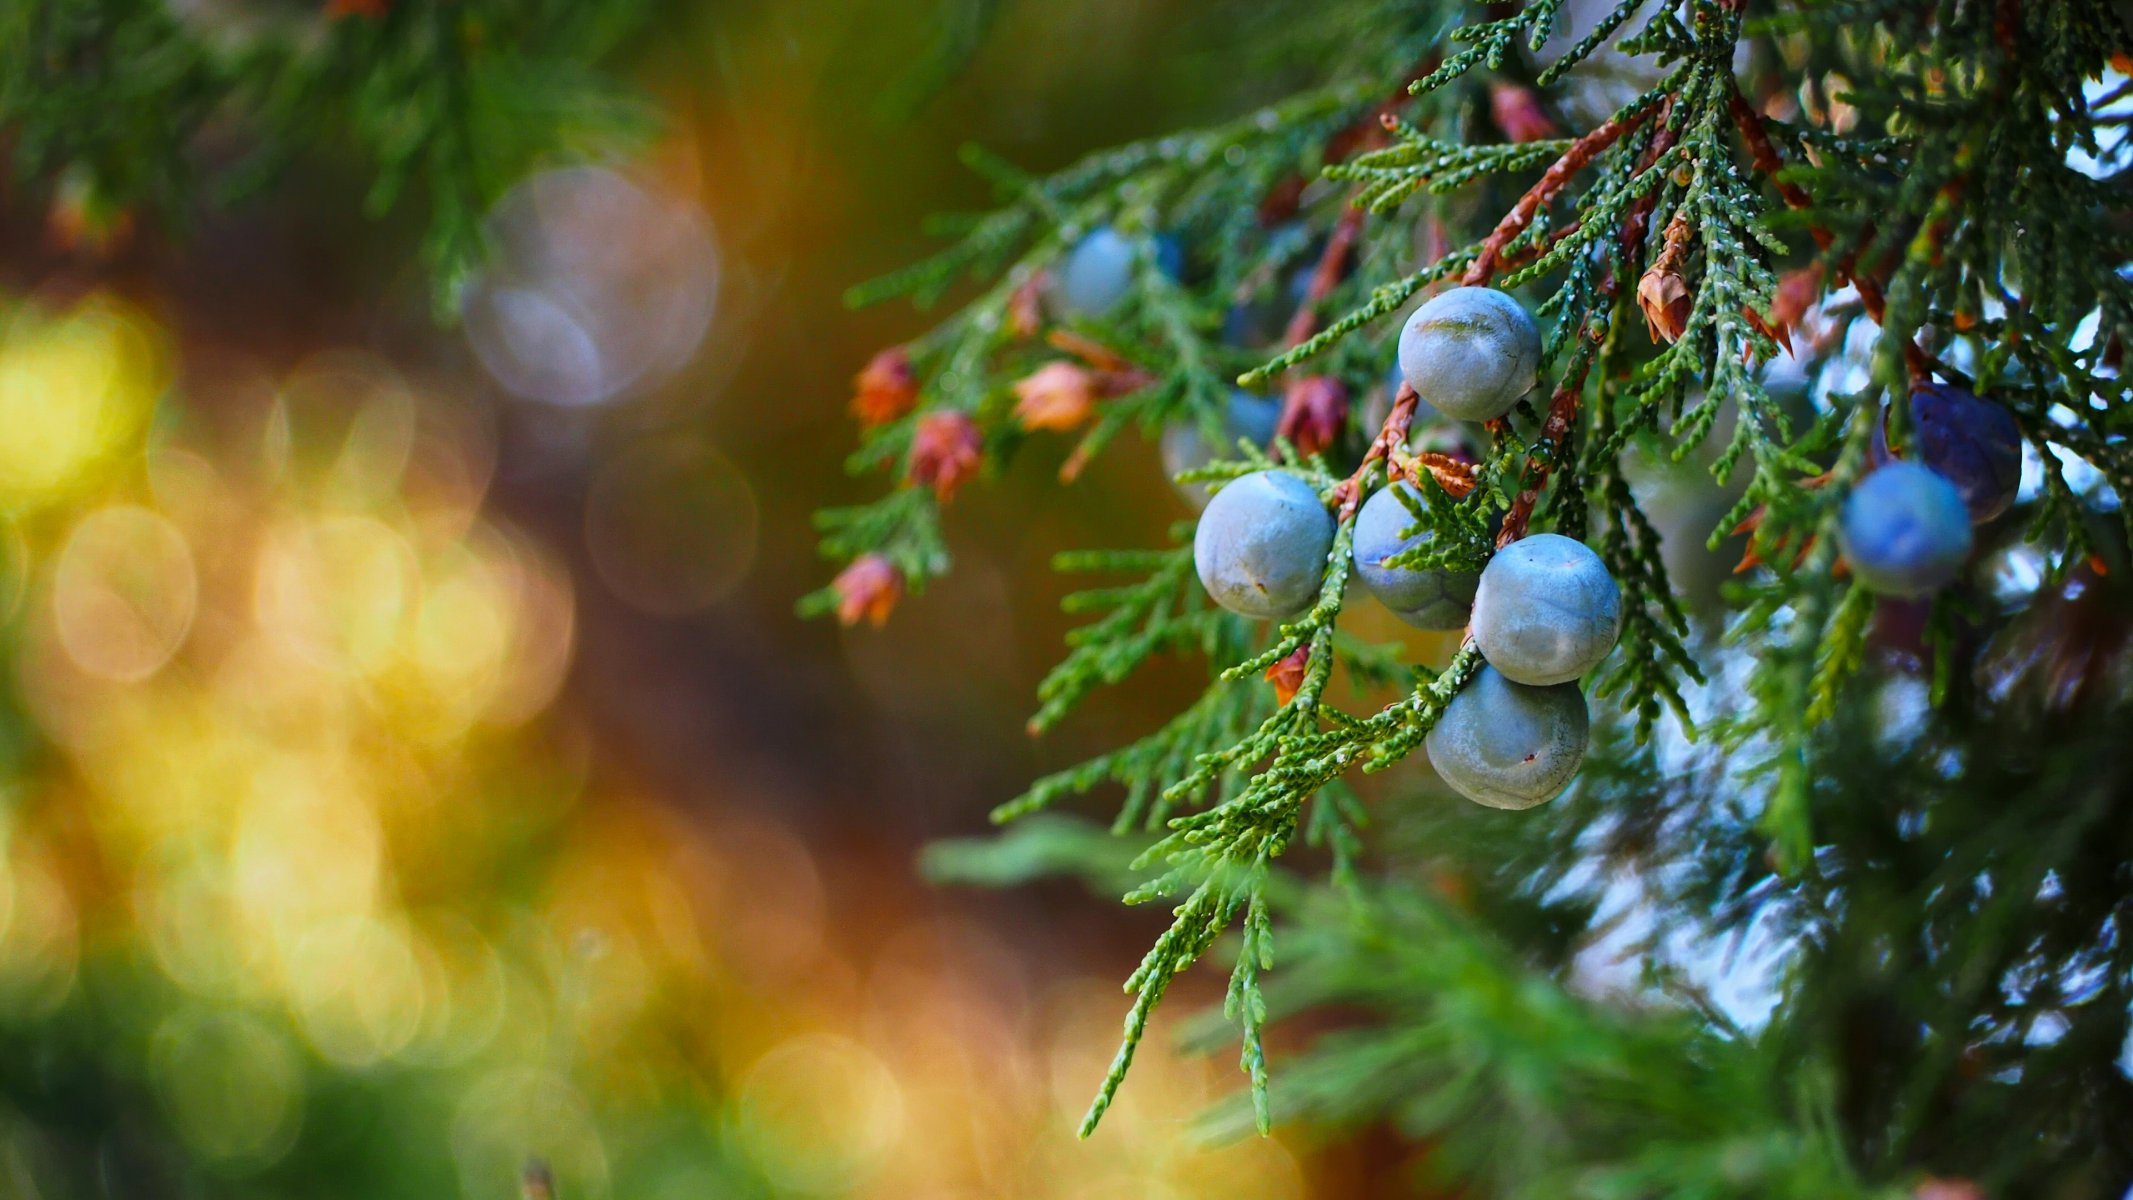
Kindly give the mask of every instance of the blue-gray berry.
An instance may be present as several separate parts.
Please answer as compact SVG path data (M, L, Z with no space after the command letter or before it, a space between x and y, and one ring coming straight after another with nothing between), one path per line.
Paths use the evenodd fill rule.
M1550 685L1577 679L1608 656L1619 634L1621 615L1619 588L1599 556L1581 542L1547 532L1522 538L1500 549L1482 572L1471 615L1475 642L1486 660L1512 681L1530 685Z
M1972 548L1971 515L1957 486L1917 461L1897 460L1877 469L1856 485L1844 503L1838 527L1839 542L1855 578L1873 592L1904 597L1925 596L1955 579Z
M1588 742L1589 716L1586 701L1574 684L1535 686L1520 684L1485 665L1448 704L1425 740L1426 751L1437 774L1462 795L1480 804L1499 809L1525 809L1546 802L1561 793L1575 776Z
M1116 307L1133 290L1136 250L1134 242L1107 224L1088 233L1071 250L1059 268L1054 295L1060 311L1067 316L1102 316ZM1183 247L1173 235L1159 234L1153 240L1152 251L1157 268L1173 279L1181 277L1184 265Z
M1478 573L1439 569L1416 569L1385 565L1387 559L1433 540L1427 529L1403 538L1402 533L1419 521L1391 486L1375 492L1356 513L1353 541L1353 556L1357 577L1371 594L1406 622L1419 628L1437 630L1456 629L1466 624L1479 579ZM1418 497L1411 484L1398 484L1411 498Z
M1132 288L1134 251L1131 241L1107 224L1091 231L1076 244L1058 270L1056 295L1061 309L1069 315L1103 315L1122 301Z
M1432 298L1413 313L1401 333L1398 356L1401 371L1420 397L1446 416L1465 421L1486 421L1504 416L1535 385L1541 346L1539 330L1524 307L1506 293L1483 287L1458 287Z
M1335 521L1311 487L1301 478L1285 471L1263 470L1236 478L1214 495L1199 523L1194 538L1194 560L1198 575L1210 596L1221 606L1250 618L1288 619L1308 609L1318 595L1335 533Z

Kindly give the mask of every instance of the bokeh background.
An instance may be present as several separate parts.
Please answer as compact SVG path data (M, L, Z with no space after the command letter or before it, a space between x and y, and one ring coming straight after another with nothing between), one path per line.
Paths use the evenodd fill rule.
M846 477L848 379L871 353L926 326L910 309L846 312L842 289L921 253L925 214L982 206L986 189L955 160L965 140L1041 169L1115 141L1238 112L1292 85L1243 53L1264 3L1162 0L1007 3L972 58L933 94L911 81L966 5L918 0L669 3L619 66L660 109L664 126L642 157L530 175L490 215L497 257L472 283L462 325L434 321L415 215L369 221L352 171L326 147L277 187L188 222L88 227L64 210L9 202L0 348L0 1195L1352 1197L1401 1176L1396 1151L1283 1137L1206 1146L1193 1118L1240 1083L1228 1050L1194 1058L1156 1036L1093 1143L1071 1131L1116 1042L1121 981L1163 920L1064 884L985 894L927 887L912 866L929 839L981 831L985 812L1034 776L1153 726L1188 693L1190 665L1111 698L1040 744L1021 728L1066 624L1047 560L1059 548L1149 543L1182 511L1145 446L1127 447L1063 490L1056 446L1035 446L949 513L959 569L875 631L797 619L793 601L825 580L808 517L880 485ZM183 6L204 22L242 18L237 0ZM1164 1027L1216 991L1205 978L1174 1001Z

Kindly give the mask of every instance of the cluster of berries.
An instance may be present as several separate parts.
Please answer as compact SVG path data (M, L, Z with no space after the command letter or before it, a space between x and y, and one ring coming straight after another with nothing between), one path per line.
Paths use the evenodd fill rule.
M1448 704L1425 744L1440 777L1470 799L1497 808L1530 808L1559 794L1574 776L1586 747L1589 713L1576 681L1606 657L1620 632L1620 590L1597 553L1573 539L1544 532L1502 547L1480 572L1400 566L1433 537L1412 515L1420 506L1412 484L1395 482L1371 495L1356 513L1352 552L1356 576L1370 593L1404 621L1427 630L1467 627L1487 666ZM1316 491L1295 473L1271 468L1242 476L1221 489L1207 506L1194 539L1195 566L1211 598L1233 612L1259 619L1293 619L1315 604L1336 537L1336 520ZM1446 292L1420 307L1404 328L1398 353L1401 375L1435 410L1460 420L1485 421L1505 416L1534 385L1541 338L1530 316L1508 294L1470 286Z
M1481 571L1412 566L1433 536L1414 516L1423 506L1413 484L1396 479L1367 498L1354 515L1353 567L1360 584L1401 620L1427 630L1466 628L1487 665L1448 703L1425 743L1438 774L1463 795L1494 808L1527 808L1556 797L1575 775L1587 743L1589 710L1576 682L1611 653L1622 621L1620 590L1598 554L1573 539L1550 533L1530 535L1500 548ZM1867 589L1901 598L1925 595L1952 581L1972 551L1972 526L1998 516L2014 502L2021 472L2021 435L2008 411L1957 386L1928 382L1911 393L1911 433L1901 450L1890 446L1885 421L1874 437L1871 472L1847 496L1836 531L1850 571ZM1215 602L1251 619L1292 620L1316 603L1337 526L1325 500L1299 475L1276 467L1237 477L1211 498L1197 485L1180 489L1193 504L1206 506L1193 545L1198 576ZM1414 388L1421 412L1456 422L1491 422L1507 416L1536 383L1542 340L1532 317L1506 292L1461 286L1432 298L1412 313L1401 333L1390 388L1364 406L1365 423L1380 425L1401 383ZM1081 238L1048 279L1043 299L1060 316L1103 316L1124 301L1135 286L1137 243L1106 225ZM1283 400L1236 388L1229 397L1218 446L1193 421L1173 424L1160 439L1163 462L1173 477L1205 466L1241 439L1261 446L1293 432ZM1124 368L1092 369L1057 362L1017 385L1019 414L1030 427L1070 428L1085 418L1095 396L1138 387L1144 378ZM914 433L911 475L945 499L977 466L982 446L965 413L929 413ZM857 560L837 582L841 616L879 622L901 593L901 577L875 554ZM855 409L869 424L895 418L916 400L907 357L887 352L862 373ZM1257 345L1271 335L1271 314L1294 306L1312 271L1292 269L1264 298L1239 301L1224 328L1233 343ZM1186 267L1178 240L1160 234L1148 242L1155 268L1177 279ZM1346 415L1345 394L1328 401L1336 426Z

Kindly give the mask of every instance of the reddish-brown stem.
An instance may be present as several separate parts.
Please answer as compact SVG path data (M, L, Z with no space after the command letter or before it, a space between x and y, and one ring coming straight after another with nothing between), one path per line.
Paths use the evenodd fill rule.
M1403 381L1396 395L1391 409L1382 427L1361 461L1350 476L1337 485L1335 493L1337 521L1345 522L1352 517L1360 502L1362 484L1371 467L1377 462L1387 459L1395 449L1405 445L1419 399L1412 386Z
M1461 277L1462 286L1482 286L1499 270L1505 247L1527 228L1540 208L1558 196L1575 174L1625 134L1648 119L1656 107L1648 107L1626 116L1610 119L1575 140L1501 220L1484 241L1475 260Z
M1588 357L1570 376L1565 378L1553 394L1539 434L1538 444L1546 448L1546 454L1535 454L1529 461L1530 474L1525 488L1520 491L1506 514L1497 537L1498 549L1524 536L1540 492L1552 471L1555 458L1561 454L1578 414L1581 394L1590 363Z
M1499 549L1525 535L1540 493L1553 469L1553 463L1577 418L1582 390L1592 361L1586 357L1571 376L1565 378L1552 395L1538 441L1549 449L1546 457L1537 455L1528 461L1531 472L1527 485L1516 496L1498 532L1497 545ZM1607 296L1614 297L1627 282L1639 261L1657 196L1653 190L1633 204L1618 235L1617 269L1602 285ZM1674 144L1676 134L1663 120L1671 105L1670 99L1659 106L1662 124L1641 157L1640 169L1647 169ZM1500 429L1499 422L1490 422L1493 429Z
M1499 270L1509 271L1521 268L1531 261L1552 250L1560 243L1576 234L1582 225L1582 218L1551 233L1545 247L1529 246L1515 253L1508 254L1499 261Z
M1618 239L1619 250L1618 261L1625 264L1638 262L1647 234L1647 228L1658 199L1658 189L1652 188L1635 201L1626 215ZM1671 112L1672 102L1670 98L1660 107L1661 124L1640 159L1639 172L1646 170L1674 145L1678 135L1667 119ZM1619 281L1626 277L1627 267L1602 283L1605 291L1611 298L1617 293Z
M1530 476L1508 510L1497 536L1498 549L1525 535L1541 491L1553 470L1553 459L1560 452L1578 416L1581 394L1590 366L1589 356L1553 391L1537 442L1547 450L1545 455L1536 454L1529 461ZM1656 203L1655 191L1637 201L1625 218L1618 239L1618 270L1603 283L1606 295L1615 296L1633 272L1646 238L1650 215ZM1662 124L1643 154L1640 169L1647 168L1674 143L1674 130ZM1586 155L1585 161L1623 134L1652 109L1642 112L1623 124L1609 139ZM1492 431L1501 431L1506 422L1489 422ZM1670 100L1656 109L1664 115L1670 104ZM1570 157L1567 153L1557 166Z
M1368 211L1355 207L1353 201L1361 192L1360 187L1349 196L1350 203L1335 224L1315 266L1305 294L1285 328L1283 340L1284 348L1294 348L1316 332L1316 309L1338 283L1361 232ZM1395 122L1395 112L1407 97L1406 84L1427 76L1438 56L1431 54L1394 96L1343 130L1327 144L1325 157L1330 164L1381 146Z

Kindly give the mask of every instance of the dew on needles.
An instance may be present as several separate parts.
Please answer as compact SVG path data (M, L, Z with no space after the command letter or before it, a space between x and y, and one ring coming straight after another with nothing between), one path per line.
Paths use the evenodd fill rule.
M1946 665L1976 559L2025 537L2041 557L2036 596L2100 565L2097 528L2125 520L2133 473L2120 363L2133 323L2126 194L2069 166L2069 149L2119 135L2079 87L2124 48L2117 20L2099 0L2043 5L1610 4L1568 36L1560 0L1483 7L1435 1L1368 5L1307 88L1225 122L1098 151L1047 176L968 153L1000 198L933 258L854 290L852 301L964 299L859 378L857 470L885 481L879 500L820 514L821 548L843 573L802 609L872 622L952 566L940 510L1031 439L1069 446L1062 487L1123 438L1161 440L1166 468L1207 505L1197 520L1151 513L1139 547L1061 553L1059 569L1097 577L1066 604L1086 619L1041 687L1031 731L1041 733L1157 655L1204 657L1207 689L1158 730L1033 785L994 814L1007 822L1117 786L1116 829L1150 835L1128 903L1163 903L1173 918L1130 978L1123 1041L1083 1126L1101 1121L1171 980L1213 951L1233 965L1225 1012L1240 1033L1254 1125L1274 1119L1265 1046L1280 908L1297 893L1283 857L1303 843L1323 849L1331 877L1355 886L1372 840L1350 782L1423 752L1452 791L1508 814L1558 865L1608 822L1630 831L1617 766L1586 759L1588 740L1633 758L1663 724L1720 757L1743 839L1711 852L1775 890L1812 887L1823 836L1815 747L1859 695L1877 596L1928 596L1927 652ZM1705 657L1668 573L1659 528L1718 546L1746 539L1727 597L1727 643L1753 652L1697 728L1686 697L1705 694ZM1422 628L1468 625L1456 651L1428 662L1360 638L1348 616L1359 590ZM1630 479L1653 459L1709 472L1715 496L1696 529L1640 505ZM1816 1157L1803 1195L1852 1195L1850 1168ZM1603 71L1640 89L1576 127ZM2016 501L2023 444L2043 466L2034 500ZM1592 1188L1656 1194L1661 1173ZM1779 362L1807 388L1805 403L1771 382ZM1940 665L1936 695L1964 682Z

